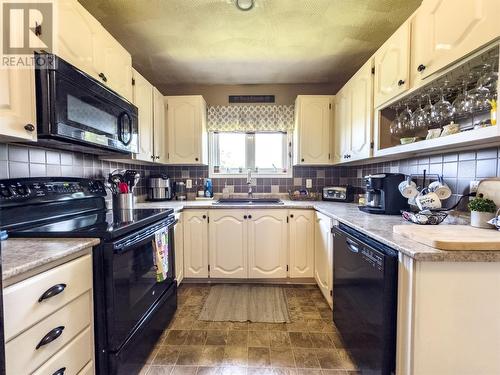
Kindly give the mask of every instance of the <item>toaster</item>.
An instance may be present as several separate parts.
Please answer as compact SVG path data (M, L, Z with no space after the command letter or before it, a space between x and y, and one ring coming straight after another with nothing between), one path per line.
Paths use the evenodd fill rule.
M325 187L323 188L322 199L326 201L349 202L354 202L354 191L353 186L347 185L343 186Z

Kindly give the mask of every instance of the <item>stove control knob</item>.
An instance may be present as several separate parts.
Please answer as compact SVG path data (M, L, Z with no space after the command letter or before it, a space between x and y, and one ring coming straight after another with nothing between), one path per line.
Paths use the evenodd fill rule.
M26 196L30 194L30 189L25 185L18 185L15 190L16 190L16 193L20 196Z
M8 198L12 197L12 193L9 188L5 187L1 187L0 192L0 197L3 198Z

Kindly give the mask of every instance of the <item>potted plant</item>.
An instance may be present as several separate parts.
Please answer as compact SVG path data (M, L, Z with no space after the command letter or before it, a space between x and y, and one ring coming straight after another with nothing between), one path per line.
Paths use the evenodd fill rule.
M475 198L469 202L468 207L471 212L471 226L482 228L492 228L491 224L488 224L488 221L494 218L496 210L496 205L492 200L483 198L482 195Z

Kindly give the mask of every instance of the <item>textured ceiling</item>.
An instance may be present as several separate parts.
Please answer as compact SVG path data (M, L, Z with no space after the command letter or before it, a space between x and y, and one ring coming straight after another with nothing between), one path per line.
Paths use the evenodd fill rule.
M234 5L234 0L78 0L132 53L134 66L154 84L160 87L164 85L191 84L328 83L343 84L419 5L422 0L255 0L255 8L247 12L239 11Z

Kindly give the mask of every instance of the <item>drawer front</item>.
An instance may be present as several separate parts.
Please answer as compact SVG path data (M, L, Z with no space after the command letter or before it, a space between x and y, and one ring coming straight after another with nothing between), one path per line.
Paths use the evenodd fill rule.
M38 370L33 373L33 375L53 375L59 370L64 369L64 375L77 375L91 360L93 347L91 327L88 327L71 342L59 351L42 366Z
M91 321L92 301L92 296L90 292L86 292L75 300L10 341L5 345L6 351L6 374L23 374L30 373L35 370L72 340L79 333L89 326ZM56 338L50 342L36 349L37 346L46 335L58 327L64 327L61 334Z
M20 333L40 321L88 290L92 288L92 259L90 254L77 259L10 286L4 289L5 338L7 342ZM52 293L47 293L47 298L39 302L42 295L53 287L59 286L59 290L63 288L62 284L66 285L58 295L56 288L52 289Z
M93 362L89 362L78 374L79 375L93 375L95 374Z

